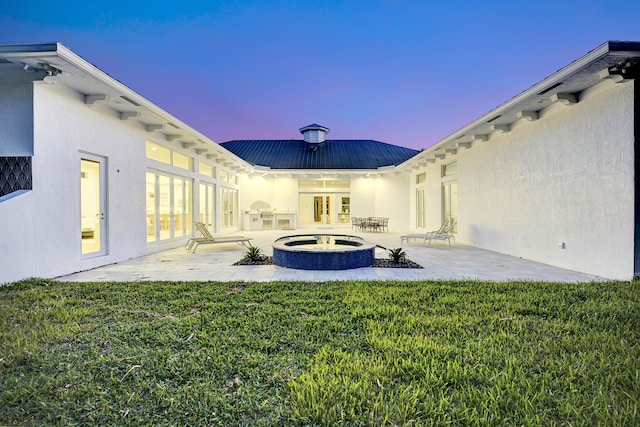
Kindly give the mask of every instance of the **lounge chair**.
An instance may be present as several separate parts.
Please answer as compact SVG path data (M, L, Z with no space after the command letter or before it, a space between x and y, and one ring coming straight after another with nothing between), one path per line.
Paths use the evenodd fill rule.
M192 249L192 253L195 253L199 245L204 244L227 243L236 243L245 247L250 244L251 239L244 236L230 235L214 237L202 222L194 222L194 224L200 233L202 237L194 237L189 240L186 245L186 249L188 250Z
M408 243L413 239L424 239L423 244L426 243L429 236L434 236L444 232L448 226L450 221L446 220L441 224L440 229L432 231L423 233L417 233L405 235L401 236L401 244Z
M450 247L451 245L451 240L455 240L454 230L457 223L456 222L452 222L447 225L444 229L438 232L427 233L425 237L425 241L431 243L431 240L440 240L447 241Z

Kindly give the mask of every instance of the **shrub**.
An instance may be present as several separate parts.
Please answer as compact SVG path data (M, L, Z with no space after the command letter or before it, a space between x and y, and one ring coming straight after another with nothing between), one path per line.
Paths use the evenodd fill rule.
M246 261L251 262L256 262L263 261L265 257L262 252L262 250L258 247L251 245L247 247L246 252L243 259Z
M396 248L394 249L389 249L389 257L394 263L398 264L403 262L406 261L406 254L402 248Z

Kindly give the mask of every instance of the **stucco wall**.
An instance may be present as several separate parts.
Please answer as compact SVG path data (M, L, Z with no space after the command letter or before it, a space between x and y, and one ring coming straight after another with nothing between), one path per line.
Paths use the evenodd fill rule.
M14 281L36 275L36 257L35 253L36 241L34 206L34 199L32 191L28 191L23 194L11 198L0 203L0 249L0 284Z
M604 83L582 95L579 103L570 107L554 106L542 111L538 121L516 123L508 134L493 136L488 142L475 143L470 150L461 149L456 156L448 157L444 162L457 158L459 165L459 227L458 242L609 278L628 279L633 276L634 185L633 144L633 83L618 84ZM435 228L440 219L440 163L426 168L428 174L427 209L430 225Z
M36 85L34 89L34 106L35 146L33 161L33 185L35 225L37 236L35 275L49 277L90 268L123 260L146 253L145 230L145 143L146 133L134 123L120 120L109 111L87 107L81 95L74 92L60 93L48 85ZM80 153L89 153L107 158L107 227L108 256L87 258L80 257L80 209L79 200L80 178Z
M382 176L356 176L350 179L351 216L381 216L393 218L390 222L390 229L395 231L408 229L410 220L408 206L410 202L410 197L407 191L410 178L409 174L386 174ZM240 205L241 211L249 211L253 202L261 201L269 204L272 209L298 211L298 179L289 177L266 178L260 177L246 177L241 177L240 187L242 187ZM351 228L348 223L344 228Z
M389 231L393 232L406 231L410 229L410 193L408 190L410 186L410 174L387 174L380 178L376 178L375 197L375 216L389 218Z

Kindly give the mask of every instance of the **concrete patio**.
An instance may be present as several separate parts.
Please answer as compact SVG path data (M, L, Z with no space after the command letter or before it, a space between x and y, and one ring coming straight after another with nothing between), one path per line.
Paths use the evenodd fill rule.
M415 241L408 245L402 245L409 259L421 265L423 269L385 268L362 268L350 270L329 271L289 269L273 265L239 266L232 265L243 257L246 249L234 243L225 243L200 246L195 254L185 250L183 246L114 264L57 278L61 281L140 281L144 280L249 282L282 281L386 280L449 280L474 279L494 281L524 280L535 281L574 282L602 281L599 277L555 267L469 246L455 244L450 247L445 243L437 242L423 247L422 241ZM253 238L252 244L261 248L265 255L272 255L271 243L280 236L314 233L328 233L357 235L386 248L400 248L400 237L403 233L361 232L338 228L309 229L239 232L233 234L241 234ZM387 252L382 249L376 249L376 258L388 258Z

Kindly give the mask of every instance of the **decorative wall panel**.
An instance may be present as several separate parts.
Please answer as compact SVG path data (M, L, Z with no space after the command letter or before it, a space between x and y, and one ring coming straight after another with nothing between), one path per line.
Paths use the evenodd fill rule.
M0 197L19 190L32 190L32 157L0 157Z

